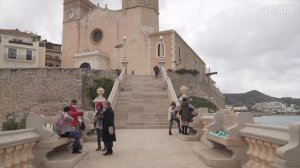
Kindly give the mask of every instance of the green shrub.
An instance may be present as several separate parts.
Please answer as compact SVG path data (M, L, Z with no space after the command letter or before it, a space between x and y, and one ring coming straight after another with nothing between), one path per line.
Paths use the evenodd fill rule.
M103 96L107 99L109 96L114 84L114 80L110 78L101 78L94 80L94 82L93 86L89 88L88 92L88 96L91 101L91 102L98 96L97 91L98 88L102 87L105 91Z
M199 75L200 72L198 70L194 69L193 70L189 69L179 69L175 71L176 73L181 74L190 74L194 76Z
M191 104L196 108L201 108L205 107L209 109L209 111L215 111L217 110L217 106L215 104L208 100L200 97L191 97L192 101Z
M26 119L28 115L28 113L22 113L20 114L13 113L6 115L6 121L2 123L2 130L5 131L15 130L24 129L26 128Z

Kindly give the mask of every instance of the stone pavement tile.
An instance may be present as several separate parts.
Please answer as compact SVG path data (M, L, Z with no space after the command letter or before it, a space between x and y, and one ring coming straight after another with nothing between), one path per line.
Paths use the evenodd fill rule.
M120 129L116 130L117 140L114 144L114 154L111 156L103 156L102 153L104 152L96 152L96 143L84 143L85 148L86 148L90 151L89 155L81 160L74 168L207 168L203 161L193 154L193 146L197 145L197 142L190 142L182 141L174 132L173 136L168 136L168 129Z

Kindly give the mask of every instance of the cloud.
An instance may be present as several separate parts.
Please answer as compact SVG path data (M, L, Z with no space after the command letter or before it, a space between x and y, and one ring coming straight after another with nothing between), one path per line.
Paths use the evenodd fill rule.
M221 91L228 93L246 92L255 89L270 95L280 97L287 96L300 97L300 19L300 1L296 0L230 0L226 1L220 0L188 0L190 1L176 0L168 1L164 0L160 0L160 30L175 29L206 63L213 71L218 71L218 75L213 77ZM40 34L43 37L54 42L61 43L62 32L63 0L9 0L11 1L0 0L0 27L25 30ZM92 2L103 7L107 4L109 9L117 10L121 8L121 0L92 0ZM285 9L289 9L288 13L284 13Z

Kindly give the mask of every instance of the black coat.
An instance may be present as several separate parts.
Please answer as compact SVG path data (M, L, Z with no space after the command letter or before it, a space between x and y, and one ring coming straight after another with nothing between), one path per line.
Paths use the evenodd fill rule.
M104 142L109 142L116 141L115 129L114 120L114 113L111 107L107 108L103 113L103 137L102 137ZM113 126L114 134L110 135L108 129L109 126Z

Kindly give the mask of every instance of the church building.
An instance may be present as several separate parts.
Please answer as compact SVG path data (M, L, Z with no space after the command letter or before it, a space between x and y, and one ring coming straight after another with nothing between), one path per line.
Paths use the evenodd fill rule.
M175 30L159 31L159 0L122 0L122 9L118 10L111 10L106 7L104 8L94 4L88 0L64 0L63 42L62 67L67 68L90 67L93 69L121 69L122 58L126 56L128 63L128 70L129 74L142 75L149 75L153 73L153 67L158 64L160 56L164 58L166 68L171 70L184 69L197 69L203 75L205 72L205 64L201 59L185 41L180 36Z
M184 40L175 30L169 30L159 31L159 0L122 0L122 9L118 10L111 10L106 7L103 8L94 4L88 0L64 0L63 36L62 55L62 68L87 68L103 70L110 70L121 69L123 57L128 63L127 69L128 75L154 75L153 67L159 64L160 59L164 61L166 70L176 71L181 69L190 70L197 70L199 73L198 81L201 93L197 96L208 97L218 104L225 107L224 102L224 97L220 91L215 87L214 82L207 73L207 69L205 63ZM213 92L215 96L210 96Z

